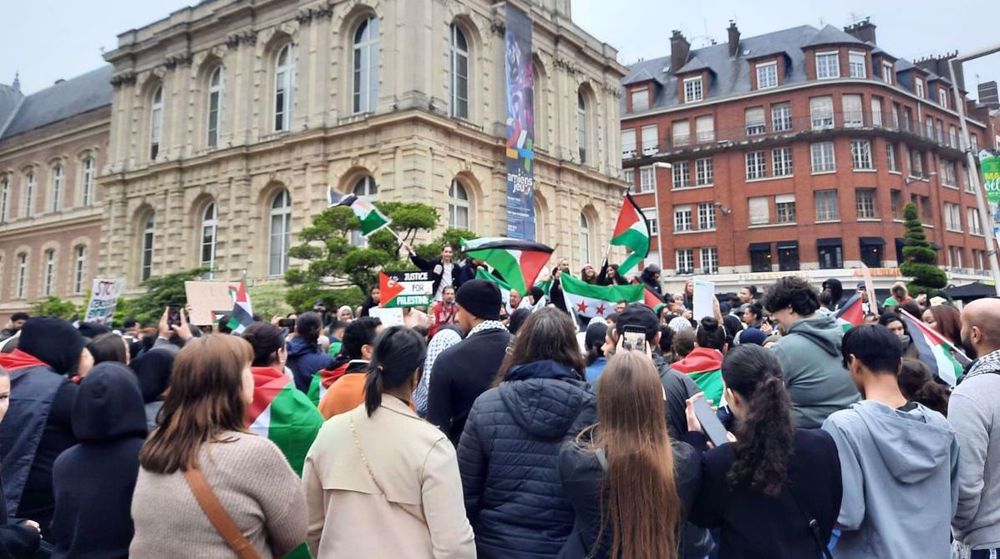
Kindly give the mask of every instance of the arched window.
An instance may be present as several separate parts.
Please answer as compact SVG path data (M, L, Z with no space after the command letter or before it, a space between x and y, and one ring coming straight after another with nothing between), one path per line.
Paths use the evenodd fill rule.
M466 38L459 26L453 23L450 27L450 59L451 81L451 116L465 119L469 118L469 50Z
M150 212L143 222L141 241L140 268L140 280L144 281L152 276L152 265L154 249L155 214Z
M75 257L74 262L73 285L73 294L79 294L83 293L85 276L86 262L86 247L83 245L77 245L74 250Z
M44 254L43 293L44 296L49 296L53 294L54 286L56 258L54 249L47 249Z
M52 212L59 212L62 208L63 182L63 167L57 163L52 169L51 197L50 206Z
M35 197L36 178L33 170L29 170L25 176L24 205L24 217L31 217L34 211Z
M471 229L470 224L470 206L469 197L465 188L457 179L454 179L451 184L448 195L449 223L450 227L454 228Z
M93 202L93 188L95 173L95 163L93 157L88 156L83 160L82 165L81 198L81 205L88 206Z
M273 199L270 211L270 230L269 263L268 273L272 276L284 275L288 265L288 253L291 229L291 199L287 189L282 189Z
M547 109L545 102L544 71L539 60L533 60L532 70L533 74L533 87L532 94L534 130L534 148L538 148L543 145L547 134Z
M10 183L10 179L9 175L0 176L0 222L6 222L9 218Z
M275 61L274 119L274 131L285 131L290 130L292 109L292 89L294 69L294 54L292 44L288 42L278 51Z
M200 258L199 265L210 270L207 275L211 276L211 271L214 267L216 240L217 222L216 205L213 201L205 208L201 225Z
M580 243L580 262L581 266L586 264L591 263L591 254L590 250L591 240L591 228L589 220L585 214L581 213L580 218L579 243Z
M378 90L379 42L379 19L373 16L369 16L358 26L354 35L353 48L353 113L373 112L377 106Z
M221 132L223 92L223 69L222 65L218 65L212 72L208 81L207 130L208 135L207 140L207 144L209 148L215 148L218 146L219 136Z
M158 86L153 93L152 98L150 117L150 144L149 159L155 161L158 155L161 141L163 117L163 93L162 86Z
M365 175L356 182L352 192L356 196L370 203L374 203L376 198L378 189L374 178L369 175ZM354 246L363 247L368 247L368 242L367 238L361 235L359 230L351 231L351 242Z
M588 117L587 112L587 103L583 92L581 89L578 93L577 124L577 132L580 163L586 163L588 131L587 128Z
M16 289L16 298L21 299L25 298L25 290L27 273L28 269L27 262L27 253L20 253L17 255L18 265Z

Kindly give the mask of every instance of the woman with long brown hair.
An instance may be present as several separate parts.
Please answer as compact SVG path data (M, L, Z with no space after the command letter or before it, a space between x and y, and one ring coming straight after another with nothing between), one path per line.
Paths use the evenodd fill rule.
M576 440L565 444L560 455L559 471L563 490L572 503L576 514L574 529L560 555L564 559L576 558L599 559L605 558L672 559L678 557L680 527L696 496L700 471L700 457L691 446L680 442L672 443L666 427L662 384L651 359L640 352L619 350L610 360L598 382L597 393L597 424L581 433Z
M250 365L254 357L250 344L237 336L211 335L193 339L178 353L173 365L170 387L160 413L160 427L152 433L140 452L140 469L131 507L136 531L128 554L135 557L173 559L177 557L235 557L234 547L248 545L258 558L282 557L305 539L307 518L305 497L298 478L277 446L267 439L248 433L245 427L245 407L252 402L254 383ZM228 520L239 534L225 539L214 526L216 520ZM214 498L221 506L223 513L208 516L202 504ZM251 557L245 552L238 557Z

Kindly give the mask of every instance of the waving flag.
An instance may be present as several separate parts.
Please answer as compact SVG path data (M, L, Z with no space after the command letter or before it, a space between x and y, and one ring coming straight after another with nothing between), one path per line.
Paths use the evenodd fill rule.
M661 298L656 294L648 288L644 287L644 301L645 305L649 307L658 313L659 311L665 304Z
M360 231L362 235L366 237L375 232L388 226L391 222L389 218L383 214L373 205L367 201L360 198L353 194L344 195L339 193L331 187L328 188L328 201L330 207L339 206L345 206L350 207L353 212L361 222Z
M505 304L509 302L510 285L481 267L477 269L475 279L479 280L488 281L497 285L501 293L502 299Z
M910 338L917 348L919 359L930 368L935 376L953 388L963 373L965 368L971 361L966 355L943 336L901 308L900 315L906 325Z
M834 315L845 332L856 326L860 326L864 321L864 313L862 305L863 303L860 293L857 292L849 299L844 304Z
M560 278L567 310L573 316L593 317L598 316L605 317L613 313L617 302L624 301L630 303L643 301L645 288L642 284L622 286L615 285L603 286L589 284L564 272Z
M618 273L623 275L632 268L638 265L648 254L650 247L650 231L647 221L631 196L626 194L610 243L614 246L624 246L632 252L619 267Z
M242 279L237 287L230 287L230 293L234 301L234 306L229 320L227 325L234 335L240 335L253 321L253 314L250 299L243 280Z
M251 432L269 439L277 445L297 474L301 476L306 455L323 423L323 417L305 394L295 388L294 383L290 377L270 367L254 367L252 370L255 384L253 401L247 410L247 423Z
M523 295L528 291L551 256L553 249L541 243L516 239L495 237L462 241L463 250L469 258L481 260L499 272L509 285L509 289L515 289Z

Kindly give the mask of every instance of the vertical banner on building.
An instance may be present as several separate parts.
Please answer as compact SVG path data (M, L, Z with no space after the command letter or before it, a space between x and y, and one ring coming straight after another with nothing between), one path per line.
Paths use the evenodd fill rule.
M507 237L526 240L535 240L534 191L533 162L534 156L533 90L532 23L530 18L522 11L508 4L506 12L505 55L505 68L507 127L506 157L507 183Z
M990 214L992 217L994 229L993 234L999 245L1000 243L1000 156L990 155L981 158L980 162L983 175L983 183ZM987 223L982 226L986 227Z
M125 282L121 279L94 279L92 285L92 292L85 317L83 322L110 325Z

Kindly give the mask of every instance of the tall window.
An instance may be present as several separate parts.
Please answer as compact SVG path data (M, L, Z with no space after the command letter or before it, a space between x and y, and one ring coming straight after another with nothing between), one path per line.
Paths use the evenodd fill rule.
M967 208L967 220L969 233L976 235L982 235L983 231L981 223L979 211L975 208Z
M696 185L701 186L712 185L714 181L714 177L713 158L704 158L696 160Z
M628 186L632 193L638 193L639 191L638 187L635 184L635 168L627 168L622 170L622 176L624 181Z
M75 249L74 269L73 280L73 294L79 294L83 293L84 285L86 262L86 247L83 245L78 245Z
M698 210L699 230L714 230L716 227L716 211L715 204L711 202L701 203L698 206Z
M649 88L643 88L632 91L630 95L631 99L631 112L637 112L647 110L649 107Z
M837 190L822 190L815 192L816 210L816 221L834 221L840 219L837 198Z
M789 147L783 147L781 148L776 148L772 150L772 173L774 177L779 177L792 176L793 172L792 161L792 149Z
M765 225L770 223L770 201L769 197L750 197L748 201L749 219L750 225Z
M879 127L883 126L882 111L882 106L883 102L882 97L874 96L870 100L872 125L874 127Z
M27 253L21 253L17 255L18 261L18 267L16 287L16 299L23 299L25 295L26 278L28 269L27 264Z
M146 218L143 224L142 234L141 257L140 279L145 280L151 277L152 273L152 264L154 248L155 218L155 213L150 213Z
M373 177L365 175L356 182L352 192L356 196L369 203L374 204L378 191L376 183ZM368 239L361 235L360 231L355 230L351 232L351 241L352 245L360 247L368 247Z
M658 235L659 230L657 212L655 208L644 208L640 210L646 220L648 224L651 235Z
M275 60L274 120L274 131L288 131L291 125L294 65L294 56L292 44L288 43L279 50Z
M642 151L643 155L652 155L658 153L659 149L658 142L658 128L655 124L648 126L643 126L641 130L642 146Z
M49 249L45 251L44 256L45 260L43 274L43 295L48 296L52 295L54 286L56 258L55 257L55 249Z
M811 161L813 173L827 172L831 172L835 171L835 163L834 146L833 142L821 142L811 144Z
M272 276L282 275L287 270L291 228L291 199L287 189L282 189L273 199L270 212L270 226L269 261L268 274Z
M763 107L745 108L745 118L746 134L749 136L763 134L766 132L766 125Z
M0 176L0 223L8 221L9 216L10 184L10 179L8 175Z
M921 98L926 98L925 85L923 80L919 78L915 78L914 82L915 84L915 91L917 96Z
M685 161L681 161L672 163L672 188L684 188L690 186L690 173L689 162Z
M939 90L939 94L938 96L940 105L947 109L950 105L948 92L946 88L941 87Z
M213 270L216 249L217 225L217 213L216 204L213 202L208 204L204 211L201 226L200 257L199 262L201 267Z
M700 101L703 99L703 86L701 77L694 78L688 78L683 81L684 89L684 103L690 103Z
M873 170L871 143L869 140L852 140L851 145L852 161L853 169L858 170Z
M621 133L622 159L630 159L636 156L637 144L636 129L623 129Z
M815 97L810 99L810 112L812 127L813 130L832 128L834 124L833 101L831 96L824 96L822 97Z
M766 178L766 156L764 151L746 152L745 159L746 180Z
M817 239L818 246L819 266L822 269L838 269L843 267L843 260L842 243L840 239Z
M910 176L921 178L924 177L922 152L915 149L910 151Z
M718 273L718 249L715 247L705 247L700 249L700 255L702 272L706 274L713 274Z
M891 142L886 143L887 158L887 162L888 170L892 172L899 172L899 169L897 155L897 149L896 144Z
M778 256L779 271L793 271L799 269L799 254L797 241L787 241L785 242L778 242L776 245Z
M696 126L696 138L698 143L711 142L715 140L714 121L714 117L711 115L698 116L695 120Z
M378 18L370 16L358 26L354 36L353 49L353 113L373 112L377 106L378 90L379 45L380 22Z
M844 114L843 118L845 127L862 127L864 123L863 103L861 95L851 94L846 94L842 96L842 106Z
M586 264L591 262L591 255L590 251L591 237L590 224L586 215L581 212L580 217L579 244L580 242L580 261L581 265Z
M62 210L62 202L64 175L62 166L57 164L52 169L52 180L50 193L51 195L50 206L51 212L56 212Z
M586 163L587 143L588 134L587 127L587 105L585 97L582 91L578 91L577 122L577 133L579 157L581 163Z
M757 89L765 89L777 87L778 83L777 74L777 62L768 62L770 63L758 64L756 67Z
M950 186L957 186L956 165L954 161L941 161L940 165L941 175L940 179L942 184Z
M218 146L219 137L221 129L222 115L223 87L223 67L220 65L214 69L209 78L208 97L207 144L209 148L214 148Z
M693 249L679 249L675 251L676 259L676 272L679 274L692 274L694 270Z
M946 229L952 231L961 232L961 210L960 205L946 202L944 204L944 220Z
M162 86L158 86L155 90L152 96L150 119L150 136L149 159L155 161L158 155L161 142L164 106L163 101L163 90Z
M840 77L839 60L839 53L835 51L832 52L816 53L816 69L817 79L828 79Z
M85 206L89 206L93 201L95 166L94 157L86 157L82 163L81 205Z
M867 78L866 67L866 56L864 52L851 51L849 54L849 70L851 78Z
M904 207L902 201L902 192L899 190L890 190L890 211L894 220L902 220Z
M691 206L687 205L682 206L674 206L674 231L679 232L692 231L692 211Z
M26 217L31 217L34 211L35 197L36 178L33 170L29 170L25 177L24 204L24 211L23 215Z
M877 203L876 198L876 189L866 188L856 190L856 201L857 217L859 220L864 219L878 219Z
M795 194L784 194L775 197L776 218L776 222L780 224L794 224L796 220Z
M790 103L779 103L771 106L772 129L776 132L783 131L787 131L792 129L792 117Z
M650 166L640 168L640 175L639 192L653 192L656 187L656 180L655 167Z
M883 62L882 67L882 80L887 84L892 85L894 80L893 81L894 71L894 67L893 63L889 62Z
M672 134L673 144L675 147L680 146L685 146L691 144L690 125L689 120L682 120L680 121L676 121L672 123Z
M450 27L450 55L451 77L451 116L459 118L468 118L469 114L468 106L469 94L469 52L468 45L465 35L457 25L453 23Z
M456 178L451 183L448 196L449 226L455 228L470 229L470 207L469 198L465 188Z

